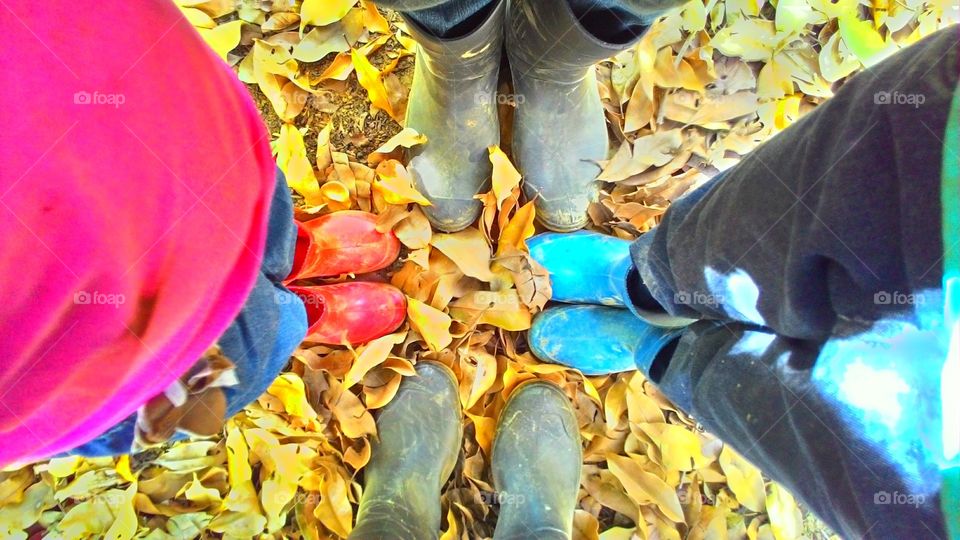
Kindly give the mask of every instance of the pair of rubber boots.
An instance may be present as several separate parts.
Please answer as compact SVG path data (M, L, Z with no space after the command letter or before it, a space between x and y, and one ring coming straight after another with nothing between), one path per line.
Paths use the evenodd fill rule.
M416 365L417 375L404 379L394 399L383 408L377 421L379 441L374 443L369 464L364 469L364 486L355 528L349 537L354 540L395 539L424 540L438 537L441 524L441 490L457 464L462 438L462 414L455 375L443 364L422 361ZM500 509L494 539L570 539L578 496L582 457L578 424L568 399L559 387L543 381L521 383L508 399L499 418L491 460L492 472Z
M285 281L290 291L299 296L305 305L308 323L307 341L331 345L360 344L393 332L403 323L406 315L406 297L400 290L388 284L379 282L355 281L315 286L293 286L288 284L304 279L337 277L346 274L363 274L383 269L395 261L399 254L400 242L391 231L381 232L376 229L377 217L369 213L357 211L341 211L306 222L297 222L298 234L292 271Z
M690 319L671 316L652 297L644 285L632 261L629 241L593 232L581 231L570 234L547 233L535 236L528 241L531 256L548 270L550 275L553 301L572 305L549 308L536 317L528 334L528 343L532 352L541 360L573 367L588 375L601 375L638 369L647 374L658 355L678 339L684 328L695 321Z
M592 34L581 24L565 0L494 0L482 23L466 35L452 39L437 38L407 15L403 18L418 44L417 62L406 115L406 125L427 136L427 144L413 148L407 155L416 186L433 204L424 211L436 228L452 233L473 224L482 208L475 195L487 190L492 171L487 148L501 143L497 106L497 89L502 51L506 49L512 75L515 110L512 129L512 155L523 176L524 195L535 202L539 222L550 230L565 232L582 228L588 222L587 209L598 197L599 161L607 158L608 134L593 65L629 47L634 42L608 43Z

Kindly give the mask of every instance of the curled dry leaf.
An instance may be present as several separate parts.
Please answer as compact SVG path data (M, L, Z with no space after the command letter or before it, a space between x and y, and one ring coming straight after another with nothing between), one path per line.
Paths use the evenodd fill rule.
M401 163L395 160L388 160L380 163L376 169L376 173L379 179L373 185L375 191L381 195L387 203L397 205L415 203L424 206L430 206L430 202L414 188L412 176Z
M425 144L428 138L410 127L406 127L370 154L368 161L369 165L374 165L382 161L392 154L400 148L410 148L417 145Z
M491 281L495 277L490 270L491 254L490 249L483 235L478 229L470 228L456 233L444 233L432 235L431 245L455 263L465 275L487 282Z

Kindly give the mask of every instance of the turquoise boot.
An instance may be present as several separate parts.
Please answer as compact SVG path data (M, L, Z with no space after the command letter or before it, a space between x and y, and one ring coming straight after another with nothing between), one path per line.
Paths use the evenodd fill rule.
M684 328L664 328L651 325L638 318L628 310L590 305L574 305L549 309L537 316L528 334L528 341L531 351L542 361L559 364L574 368L587 375L602 375L639 369L646 374L658 353L673 341L679 338Z
M677 328L689 325L694 320L670 315L660 308L646 290L632 260L630 252L631 242L595 232L582 231L568 234L548 233L535 236L527 242L532 257L547 269L550 274L553 301L568 303L601 305L630 309L636 316L653 325L668 328ZM648 307L632 300L641 296L648 298L645 304L655 304Z
M378 442L374 442L370 462L364 470L364 488L359 507L356 525L349 538L355 540L401 539L406 540L437 539L441 526L440 494L458 459L462 435L461 409L455 377L446 366L432 362L421 362L416 365L417 376L404 378L395 397L382 410L377 420Z
M568 398L558 386L542 381L536 381L523 384L511 394L500 416L492 453L492 471L499 502L500 512L493 540L565 540L571 538L573 519L577 501L580 482L582 455L578 424Z

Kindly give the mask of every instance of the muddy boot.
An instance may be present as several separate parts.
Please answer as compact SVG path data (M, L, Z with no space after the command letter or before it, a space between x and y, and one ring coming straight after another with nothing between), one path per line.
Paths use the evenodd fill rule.
M580 483L582 455L578 424L568 398L558 386L542 381L522 384L509 398L500 416L493 448L492 471L499 502L500 512L494 535L494 540L525 539L570 539Z
M423 210L436 228L449 232L464 229L476 220L481 210L481 203L473 197L486 189L492 170L488 155L488 147L499 143L499 125L496 103L496 90L502 51L504 2L498 0L490 9L485 19L471 33L452 39L437 38L409 17L405 17L408 28L418 43L416 65L406 116L406 125L427 136L427 144L413 147L408 153L409 164L417 189L433 203Z
M359 507L356 525L349 538L355 540L397 539L414 540L437 538L441 527L440 489L449 477L457 461L462 437L461 409L454 375L446 366L431 362L421 362L416 365L417 376L404 378L394 399L384 407L377 420L379 442L374 442L370 462L364 470L364 488Z
M588 221L587 206L598 199L599 187L595 180L601 170L596 161L605 160L608 152L608 135L593 65L631 46L633 42L608 43L592 35L577 19L566 1L548 0L511 0L507 15L506 43L517 105L514 118L512 148L520 170L524 176L524 191L529 200L536 197L537 217L544 226L560 233L582 228Z

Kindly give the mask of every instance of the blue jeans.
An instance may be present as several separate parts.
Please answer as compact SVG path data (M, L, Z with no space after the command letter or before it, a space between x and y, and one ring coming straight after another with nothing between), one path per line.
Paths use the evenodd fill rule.
M668 9L683 4L683 0L553 0L567 1L578 18L590 31L602 39L612 43L627 42L642 34L657 17ZM493 6L495 0L378 0L376 5L402 12L439 38L454 38L467 33L475 27L475 21L482 20L489 8Z
M270 209L267 244L255 286L240 313L218 341L223 353L234 362L239 385L224 388L227 405L227 417L232 416L262 395L288 362L291 354L305 337L307 328L306 312L300 299L283 286L282 281L292 269L297 233L292 210L292 200L283 175L278 169L277 181ZM67 453L91 457L123 454L131 452L137 415L133 414L96 439ZM184 439L183 434L176 434L173 439Z
M938 32L849 80L832 99L745 157L743 161L672 205L659 225L632 245L632 255L644 285L671 314L702 319L687 329L666 364L651 369L651 376L667 396L774 479L785 485L842 536L854 538L946 538L940 507L940 372L948 350L942 321L944 236L941 221L941 164L959 148L943 142L954 95L958 90L959 37L955 26Z

